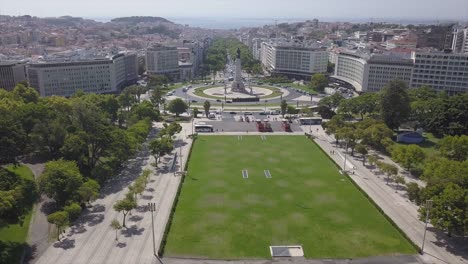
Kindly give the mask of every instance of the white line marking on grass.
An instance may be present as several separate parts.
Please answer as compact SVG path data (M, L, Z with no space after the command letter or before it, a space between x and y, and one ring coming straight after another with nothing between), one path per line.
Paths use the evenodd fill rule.
M271 174L269 170L264 170L265 177L268 178L272 178Z
M242 175L244 179L247 179L248 177L248 172L245 168L243 171L242 169Z

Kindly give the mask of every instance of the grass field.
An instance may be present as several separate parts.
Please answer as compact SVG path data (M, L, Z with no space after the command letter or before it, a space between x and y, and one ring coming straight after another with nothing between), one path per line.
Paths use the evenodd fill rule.
M303 136L267 136L266 140L261 140L261 136L244 136L242 140L238 140L237 136L200 136L195 143L189 164L188 173L181 192L165 249L165 256L199 257L219 259L270 258L269 245L302 245L307 258L352 258L378 255L411 254L416 252L410 244L354 185L345 177L339 174L337 168L321 151L316 145ZM244 179L241 174L243 169L248 169L248 178ZM264 170L269 170L272 178L265 178Z

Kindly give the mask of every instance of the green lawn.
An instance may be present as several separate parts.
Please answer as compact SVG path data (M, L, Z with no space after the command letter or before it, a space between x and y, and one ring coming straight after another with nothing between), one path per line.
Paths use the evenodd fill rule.
M302 245L307 258L353 258L379 255L414 254L415 250L410 244L354 185L347 178L340 175L336 167L321 151L314 143L302 136L267 136L267 140L261 140L261 136L244 136L241 141L235 136L200 136L195 143L189 164L188 173L182 188L165 249L165 256L178 256L223 259L258 258L270 258L269 245ZM242 177L242 169L248 169L248 180ZM272 178L267 180L263 170L269 170Z

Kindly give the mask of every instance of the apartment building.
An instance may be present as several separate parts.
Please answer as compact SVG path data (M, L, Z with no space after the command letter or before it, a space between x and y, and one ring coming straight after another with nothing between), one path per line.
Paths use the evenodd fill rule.
M304 44L300 42L274 41L262 42L261 51L261 61L266 70L273 74L279 74L294 78L309 79L312 74L317 73L324 73L327 71L328 57L328 53L325 48Z
M0 61L0 88L8 90L12 90L19 82L27 80L26 79L26 72L25 63L14 61Z
M179 55L177 47L169 47L161 45L156 45L146 50L146 61L147 73L151 75L166 75L169 79L174 80L178 80L180 74L179 71Z
M136 82L137 77L138 67L136 54L131 53L125 54L121 53L116 55L104 58L70 61L65 62L61 61L46 62L29 64L27 68L29 82L31 86L37 89L41 96L50 96L54 95L63 96L70 96L81 90L86 93L114 93L118 92L126 86Z
M412 53L411 57L414 63L414 69L411 83L411 87L430 86L437 90L443 90L449 93L448 94L468 91L468 53L454 53L432 52L424 52L418 51Z

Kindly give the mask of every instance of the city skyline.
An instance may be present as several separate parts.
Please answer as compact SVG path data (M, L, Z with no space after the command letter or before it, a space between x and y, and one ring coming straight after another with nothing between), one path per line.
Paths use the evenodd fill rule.
M0 7L0 15L29 15L41 17L70 15L74 16L98 18L109 18L125 16L155 16L179 18L197 17L204 18L272 18L295 19L319 18L338 19L386 19L442 20L459 20L466 21L468 17L468 1L460 0L437 1L431 0L416 0L408 1L398 0L390 2L381 0L374 1L368 0L350 2L343 0L316 1L296 0L289 6L278 0L268 0L253 1L240 0L235 2L223 0L204 0L202 3L188 0L170 2L143 0L135 0L129 4L106 0L97 1L86 0L71 2L64 2L53 0L36 1L28 0L19 0Z

